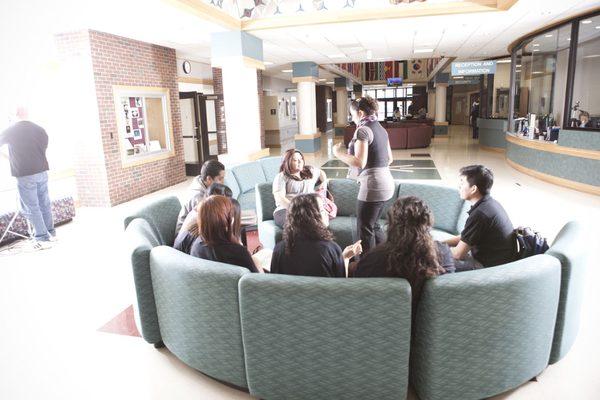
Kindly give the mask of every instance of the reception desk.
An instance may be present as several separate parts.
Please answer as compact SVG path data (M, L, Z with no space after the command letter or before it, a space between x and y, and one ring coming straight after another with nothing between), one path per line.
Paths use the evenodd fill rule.
M505 119L494 119L478 118L477 122L479 130L479 143L481 147L486 150L499 151L504 151L506 148L506 138L505 138L508 126L508 121Z
M595 146L600 132L587 132L587 139L579 137L578 142L579 148L560 145L561 140L559 135L559 144L523 138L509 133L505 133L506 151L506 160L509 165L522 172L548 182L585 192L600 195L600 150L585 147ZM568 137L571 131L561 132L561 136Z

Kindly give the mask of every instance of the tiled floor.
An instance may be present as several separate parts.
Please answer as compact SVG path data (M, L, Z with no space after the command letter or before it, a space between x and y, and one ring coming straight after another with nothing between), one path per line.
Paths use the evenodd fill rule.
M134 302L134 293L131 269L128 264L122 224L123 216L151 199L173 193L185 199L188 183L183 183L112 209L80 208L74 222L58 228L60 240L51 250L7 255L0 253L0 399L249 399L249 395L221 384L184 365L165 349L157 350L139 337L107 333L97 330L111 320ZM394 151L394 159L417 165L418 160L410 153L429 153L442 180L428 179L428 183L456 186L458 168L466 164L483 163L494 170L496 181L492 193L506 208L514 224L534 226L551 240L567 221L578 218L585 220L597 231L600 224L600 198L545 183L516 171L506 164L503 154L483 151L470 139L465 127L451 127L450 139L436 139L430 149ZM541 374L538 382L529 382L513 391L494 397L494 399L569 399L596 400L600 397L600 312L599 269L592 266L587 273L581 327L577 341L567 357ZM308 164L320 166L329 160L333 139L324 137L321 154L306 156ZM589 246L598 249L598 236L590 236ZM427 157L418 157L430 165ZM416 399L411 392L408 399Z

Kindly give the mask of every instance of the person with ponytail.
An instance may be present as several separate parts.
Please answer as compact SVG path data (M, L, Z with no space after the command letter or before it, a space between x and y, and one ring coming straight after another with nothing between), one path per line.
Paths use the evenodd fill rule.
M430 233L433 222L433 215L428 206L420 199L413 196L398 198L388 212L388 223L387 240L372 251L359 261L353 273L353 277L397 277L406 279L410 283L412 291L413 310L420 297L422 287L426 279L430 279L442 274L455 271L454 261L449 247L444 243L434 241Z
M378 222L380 218L386 203L394 195L395 185L389 167L393 160L392 153L387 132L377 120L377 101L368 96L352 101L350 105L350 112L357 127L353 137L348 146L347 152L341 148L342 143L337 144L332 148L335 156L350 167L349 177L357 179L360 185L357 201L357 232L361 240L364 254L384 240L384 235Z

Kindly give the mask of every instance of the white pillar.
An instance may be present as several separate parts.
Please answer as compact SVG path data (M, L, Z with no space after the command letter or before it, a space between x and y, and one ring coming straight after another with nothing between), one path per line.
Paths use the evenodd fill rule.
M447 86L442 84L436 84L435 97L435 122L446 122L446 92Z
M298 111L299 133L301 135L311 135L317 133L316 112L316 84L312 81L302 81L297 83L298 95Z
M427 117L433 119L434 120L436 107L435 108L436 99L435 90L432 90L428 91L428 105L427 110L428 108Z
M345 127L348 123L348 92L346 87L338 87L334 90L336 90L336 109L337 109L335 125L337 127Z
M253 155L261 151L260 113L259 100L257 89L257 69L246 64L242 57L228 58L222 65L223 94L225 105L226 129L228 152L226 158L238 161L247 160Z

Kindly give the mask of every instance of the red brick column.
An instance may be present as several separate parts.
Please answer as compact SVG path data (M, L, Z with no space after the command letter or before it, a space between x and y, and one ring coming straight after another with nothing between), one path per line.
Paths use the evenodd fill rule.
M216 110L217 142L218 140L218 153L223 154L227 153L226 121L225 116L225 107L223 95L223 91L222 72L221 68L212 68L213 80L213 88L214 94L221 95L222 99L217 101Z

